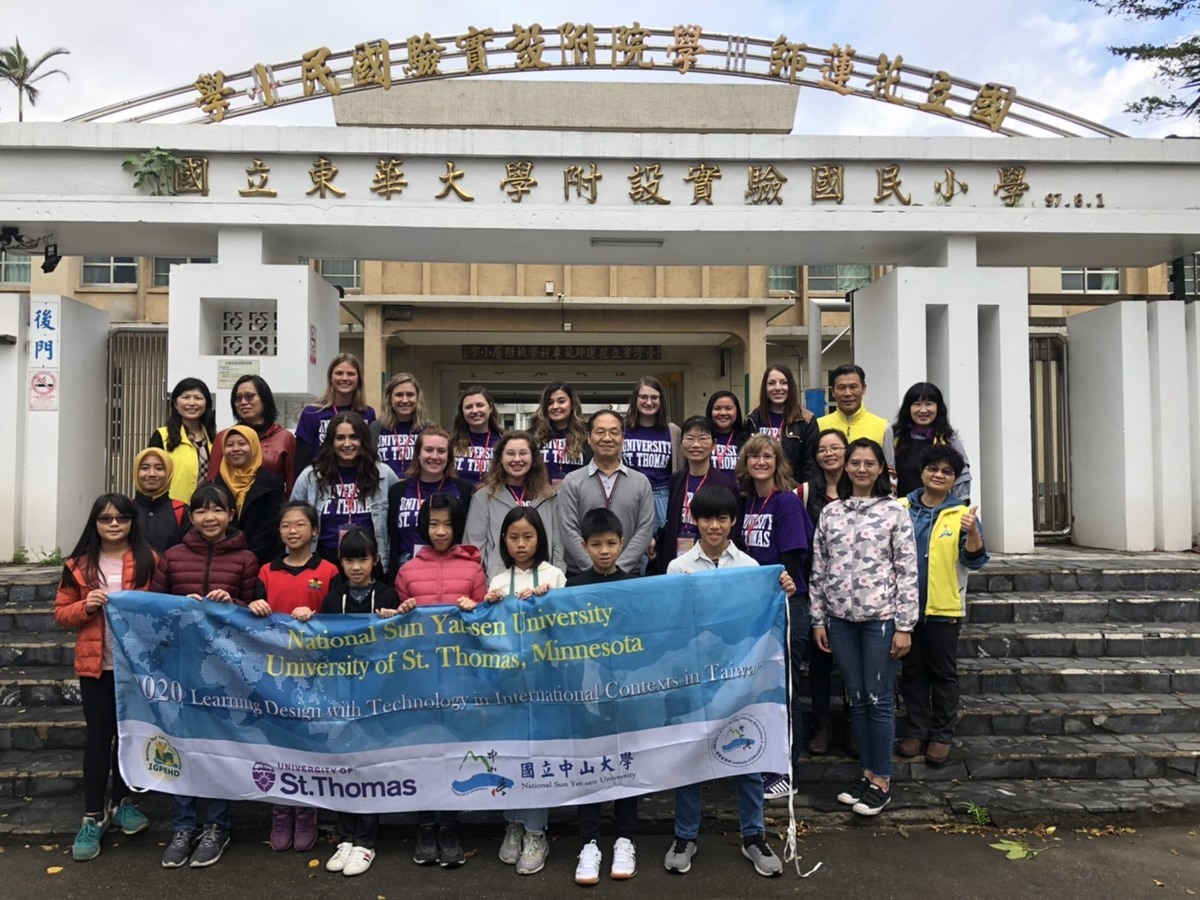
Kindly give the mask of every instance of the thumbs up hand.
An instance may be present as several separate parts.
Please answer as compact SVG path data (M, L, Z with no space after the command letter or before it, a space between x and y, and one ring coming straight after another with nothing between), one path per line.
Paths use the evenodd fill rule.
M972 506L968 512L962 516L961 523L963 530L969 535L974 536L978 535L978 520L977 516L978 506Z

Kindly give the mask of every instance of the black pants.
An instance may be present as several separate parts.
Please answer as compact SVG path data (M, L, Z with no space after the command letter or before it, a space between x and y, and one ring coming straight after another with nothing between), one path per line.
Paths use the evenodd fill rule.
M367 814L345 813L338 812L338 819L341 841L369 849L374 849L377 840L380 818L378 814Z
M902 659L901 690L908 717L908 736L943 743L950 743L953 737L958 714L960 692L957 671L957 651L961 620L922 621L913 629L911 649Z
M804 658L811 632L811 618L808 593L797 593L789 599L789 629L787 653L791 676L791 688L788 694L788 706L791 734L793 759L801 755L804 745L804 732L803 717L799 709L799 686L804 673Z
M105 793L110 773L112 777L112 803L118 804L130 793L119 772L115 688L113 671L102 671L98 678L80 677L81 697L86 726L86 733L83 766L85 813L103 815L105 808Z
M638 807L638 796L620 798L613 801L613 810L615 830L618 838L633 839L637 829ZM592 840L598 840L601 833L602 803L590 803L578 806L578 817L580 836L585 843Z
M809 664L808 673L813 723L828 722L831 717L833 654L821 650L814 642L808 646Z
M439 812L429 811L420 811L417 815L417 821L419 826L423 826L432 825L439 822L443 825L452 826L457 826L458 818L458 811L443 811Z

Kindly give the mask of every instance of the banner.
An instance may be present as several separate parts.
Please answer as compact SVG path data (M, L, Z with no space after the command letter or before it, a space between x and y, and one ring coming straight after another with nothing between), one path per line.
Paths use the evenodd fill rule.
M399 616L322 615L304 624L284 615L261 618L233 605L138 592L113 593L106 607L115 668L121 772L130 787L201 797L260 800L353 812L548 807L614 799L731 775L788 769L788 748L783 640L786 610L777 567L655 577L553 591L527 602L509 598L464 614L454 607L424 607Z

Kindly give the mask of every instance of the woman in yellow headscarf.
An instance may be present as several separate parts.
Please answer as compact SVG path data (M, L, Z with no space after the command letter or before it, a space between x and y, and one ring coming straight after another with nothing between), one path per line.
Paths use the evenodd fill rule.
M186 504L169 496L173 473L173 464L170 454L160 448L148 448L141 451L135 458L133 469L135 482L134 503L138 511L142 534L154 550L160 555L180 541L190 522L189 511Z
M279 533L279 516L284 497L284 483L280 476L262 468L262 449L256 432L247 425L234 425L223 433L223 453L218 474L213 483L223 486L235 501L236 516L233 524L243 533L248 547L256 556L261 564L272 561L283 551Z

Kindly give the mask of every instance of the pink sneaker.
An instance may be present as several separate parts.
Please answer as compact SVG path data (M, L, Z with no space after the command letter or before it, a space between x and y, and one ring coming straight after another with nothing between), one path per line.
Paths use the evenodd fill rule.
M294 838L293 845L297 852L307 852L314 847L318 837L318 810L314 808L297 808L295 812Z
M271 814L270 845L274 851L285 851L293 845L293 834L294 808L285 806L273 806Z

